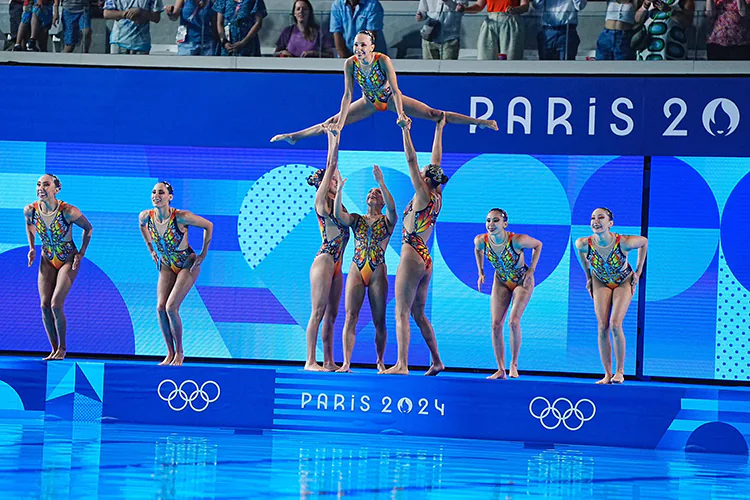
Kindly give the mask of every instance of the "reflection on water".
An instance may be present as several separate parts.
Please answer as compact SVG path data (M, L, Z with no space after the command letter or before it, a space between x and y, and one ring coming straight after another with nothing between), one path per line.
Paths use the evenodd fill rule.
M536 496L552 498L701 498L746 498L750 485L748 458L595 447L561 447L545 450L524 448L521 443L510 443L392 436L297 432L241 433L230 430L134 425L0 420L0 490L3 498L147 498L170 499L193 498L307 498L315 496L379 499L424 498L472 498L506 500Z
M217 476L217 467L218 445L211 442L205 437L187 437L176 435L171 435L156 440L154 456L154 473L159 482L159 492L156 498L165 499L177 498L178 493L190 492L191 496L203 498L216 498L215 487Z

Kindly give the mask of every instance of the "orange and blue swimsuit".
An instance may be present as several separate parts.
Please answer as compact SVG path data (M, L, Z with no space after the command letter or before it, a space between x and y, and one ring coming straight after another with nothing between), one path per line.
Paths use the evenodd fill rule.
M377 267L385 262L385 253L380 244L390 235L386 216L382 215L372 225L368 225L364 216L359 216L356 224L354 228L355 246L353 261L357 266L365 286L369 286L372 277Z
M155 209L149 210L148 227L152 239L160 256L161 263L168 265L173 272L177 274L186 267L191 257L195 253L189 245L184 250L179 250L180 245L188 232L183 233L179 229L175 218L177 210L173 209L168 221L163 235L159 235L155 221Z
M412 246L422 258L424 261L426 270L430 269L432 262L429 249L423 239L419 234L422 233L434 225L437 219L439 212L434 210L436 199L435 193L431 193L429 202L425 208L419 211L415 212L413 227L412 231L407 231L406 225L403 226L402 239L403 243ZM413 210L413 198L407 206L404 212L404 221L409 213Z
M61 200L50 224L48 226L42 218L37 201L33 205L32 221L42 242L42 251L45 258L58 270L63 266L71 255L76 253L77 249L70 233L71 229L71 224L65 220L64 213L66 203Z
M334 276L342 275L341 269L342 265L341 258L344 249L349 239L349 228L343 224L331 214L324 217L316 212L318 219L322 240L322 246L316 255L327 254L332 256L334 261ZM330 219L339 232L337 236L329 240L326 232L326 217Z
M494 268L499 279L512 291L521 283L528 269L527 265L518 266L522 252L517 253L513 247L512 240L515 233L507 232L508 238L507 243L500 256L495 252L490 245L489 234L484 234L485 250L485 255Z
M611 289L615 289L627 279L632 274L632 269L620 247L621 235L616 234L615 243L608 257L604 259L595 248L591 237L588 238L588 250L586 258L590 265L591 270L595 277Z
M373 52L374 58L371 70L366 76L360 66L360 62L355 55L353 59L353 76L360 86L363 96L367 98L374 106L379 111L386 111L388 102L393 93L389 84L384 66L380 61L381 53Z

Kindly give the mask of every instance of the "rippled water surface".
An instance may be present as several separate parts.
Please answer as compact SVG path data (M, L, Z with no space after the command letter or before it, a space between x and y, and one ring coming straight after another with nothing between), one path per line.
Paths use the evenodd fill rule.
M497 442L310 432L237 432L230 430L138 425L27 421L0 419L0 493L4 498L297 498L317 496L355 498L451 498L506 499L534 497L561 498L641 499L688 498L750 498L750 467L746 457L592 447L525 448L523 444Z

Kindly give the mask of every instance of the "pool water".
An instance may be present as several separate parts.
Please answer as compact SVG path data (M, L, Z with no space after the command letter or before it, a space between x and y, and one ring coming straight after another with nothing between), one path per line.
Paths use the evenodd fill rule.
M116 424L99 424L5 419L0 419L0 494L2 498L159 498L305 498L314 496L377 499L430 498L516 499L532 497L561 498L653 499L678 498L750 498L750 468L747 457L614 448L559 446L553 449L529 448L520 443L424 438L404 436L301 432L251 432L222 429Z

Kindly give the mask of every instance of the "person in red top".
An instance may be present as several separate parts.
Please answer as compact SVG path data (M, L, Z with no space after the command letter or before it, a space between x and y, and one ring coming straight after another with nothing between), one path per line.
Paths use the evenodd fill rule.
M479 13L487 6L488 16L481 25L477 42L477 59L482 60L496 60L501 53L509 60L522 60L525 37L524 25L519 18L521 14L527 12L529 8L529 0L478 0L477 2L465 9L465 13Z
M706 16L713 24L707 40L707 59L712 60L750 60L750 26L747 14L746 0L707 0L705 7Z

